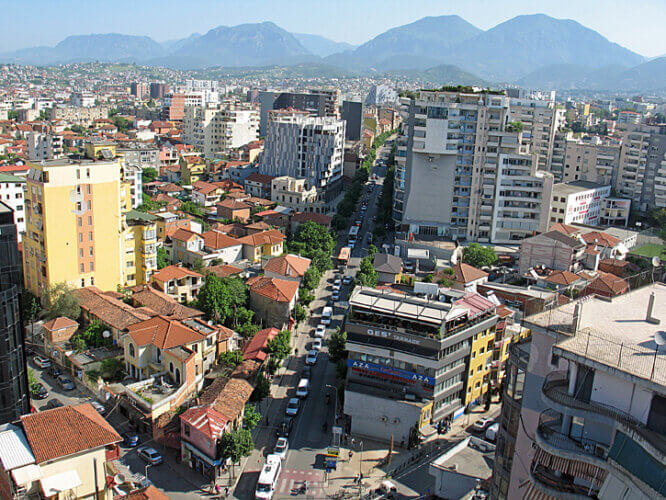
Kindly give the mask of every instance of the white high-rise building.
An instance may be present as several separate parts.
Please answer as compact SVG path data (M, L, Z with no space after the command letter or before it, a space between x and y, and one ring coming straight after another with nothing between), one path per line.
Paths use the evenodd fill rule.
M273 176L288 176L298 179L304 179L312 186L330 193L342 178L345 134L345 121L332 117L321 117L309 116L305 113L278 110L270 113L269 125L260 167L261 173Z
M28 159L32 161L37 161L61 158L63 155L63 140L62 136L35 132L31 132L27 134L27 151Z
M213 157L217 153L230 151L258 139L259 121L259 112L255 106L250 104L237 102L225 102L220 104L203 106L190 106L186 105L183 120L183 139L185 143L194 145L207 157Z

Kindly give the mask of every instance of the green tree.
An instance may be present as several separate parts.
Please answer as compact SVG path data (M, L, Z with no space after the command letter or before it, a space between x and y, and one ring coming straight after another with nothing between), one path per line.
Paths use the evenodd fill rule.
M158 270L166 267L170 264L167 250L163 247L158 247L157 250L157 266Z
M330 252L320 249L312 252L308 257L311 258L311 265L317 269L322 273L333 268Z
M146 193L142 193L142 204L136 208L138 211L147 212L156 211L165 206L165 202L159 202L153 201Z
M254 444L251 433L248 429L238 429L233 431L222 434L218 443L218 453L221 458L229 460L232 465L232 475L233 473L233 466L240 463L243 458L249 456L254 448Z
M263 372L260 372L258 376L257 376L255 388L250 398L253 402L259 402L266 398L270 396L270 383Z
M73 348L76 352L82 352L86 350L87 346L85 340L78 334L71 337L70 342Z
M28 368L28 379L30 392L36 392L39 382L37 378L33 369L32 368Z
M347 332L341 332L339 326L331 335L328 342L328 346L329 358L331 362L336 362L347 358L347 352L345 347L347 338Z
M463 262L472 266L479 268L486 266L491 266L498 262L498 258L493 247L486 247L482 246L477 243L472 243L463 249Z
M8 120L18 120L18 111L16 110L9 110L7 114Z
M309 257L315 250L322 250L330 255L336 244L335 239L329 230L325 227L312 221L308 221L299 225L289 244L290 248L304 256Z
M301 322L306 320L307 318L307 313L306 309L302 305L297 303L294 307L294 319L297 323L301 323Z
M77 321L81 312L78 301L74 295L71 287L66 282L61 282L50 286L43 294L41 298L42 304L46 311L46 318L51 319L63 316Z
M369 258L374 259L375 254L378 252L378 248L373 244L370 244L367 251L368 257L371 257Z
M222 365L227 367L234 368L239 365L243 362L243 353L239 350L235 350L231 351L222 352L218 357L218 364Z
M117 127L118 131L124 133L128 131L132 126L133 125L131 121L125 118L119 116L115 116L113 122L116 127Z
M361 286L375 287L377 284L377 273L374 268L372 261L368 256L361 260L358 273L356 275L355 280L355 284Z
M22 316L23 320L31 325L31 337L34 338L34 323L41 309L41 306L38 298L30 291L26 289L23 291L22 298Z
M282 330L273 339L268 342L267 347L267 351L280 360L284 359L290 354L291 350L291 332L288 330Z
M243 427L246 429L252 430L258 425L261 420L262 416L254 404L246 404L244 413L243 422Z
M203 206L197 203L192 201L186 200L181 203L180 209L185 212L196 217L202 218L205 217L205 211Z
M143 169L142 174L142 181L145 185L145 183L153 182L159 175L158 171L154 168L150 167L147 167Z
M124 361L120 358L107 358L102 361L100 366L100 370L102 378L106 381L111 382L117 382L123 379L125 372L125 368Z
M315 298L313 294L307 290L304 290L303 293L299 293L299 303L306 306L310 304L314 299Z
M86 343L87 348L106 346L110 346L112 343L111 337L104 337L104 332L108 330L107 326L97 320L92 320L87 327L81 334L81 336Z
M304 274L302 284L303 288L307 290L312 290L316 289L320 282L321 278L321 273L316 266L310 266Z
M206 276L204 284L200 290L197 300L197 305L199 309L205 313L208 319L216 321L220 321L228 327L236 327L233 320L236 310L240 307L246 307L249 295L247 287L241 279L237 277L220 278L212 274Z

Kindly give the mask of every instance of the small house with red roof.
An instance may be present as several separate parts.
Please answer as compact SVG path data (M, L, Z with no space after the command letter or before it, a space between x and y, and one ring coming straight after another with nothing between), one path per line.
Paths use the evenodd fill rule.
M250 304L255 313L256 317L267 325L281 329L286 328L291 328L293 322L291 319L291 314L298 298L298 294L299 282L265 276L255 276L247 281L250 292Z
M181 303L192 302L197 296L198 292L203 284L203 275L180 265L170 265L158 271L152 275L152 284L159 290L165 293L173 299Z

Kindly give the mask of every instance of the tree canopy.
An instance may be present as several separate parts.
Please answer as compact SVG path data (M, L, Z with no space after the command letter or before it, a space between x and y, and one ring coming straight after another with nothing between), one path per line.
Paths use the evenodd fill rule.
M269 341L267 346L267 350L277 358L281 360L286 358L291 351L291 332L288 330L281 330L276 337Z
M477 243L472 243L463 249L463 262L470 265L478 268L494 265L498 260L495 250L491 247L482 246Z
M251 434L249 430L243 428L222 434L218 443L218 450L219 454L222 458L227 459L233 464L237 464L245 457L250 455L254 447L254 443Z
M347 332L341 332L339 326L331 335L328 342L328 346L329 358L331 362L336 362L343 359L347 359L347 352L345 346L347 338Z
M206 277L204 284L200 290L197 299L197 305L199 309L205 313L207 318L216 321L229 325L237 322L233 321L239 309L244 308L247 304L249 296L246 284L239 277L231 277L221 278L209 273ZM247 314L243 312L241 314Z
M368 255L360 262L359 270L356 275L355 280L355 285L374 287L377 285L377 273L374 268L372 260Z
M150 167L147 167L143 169L142 174L142 182L145 183L153 182L159 175L158 171L154 168Z
M77 321L81 312L78 301L72 292L72 288L65 282L61 282L50 286L43 294L41 298L42 304L46 311L46 315L47 319L52 319L63 316Z

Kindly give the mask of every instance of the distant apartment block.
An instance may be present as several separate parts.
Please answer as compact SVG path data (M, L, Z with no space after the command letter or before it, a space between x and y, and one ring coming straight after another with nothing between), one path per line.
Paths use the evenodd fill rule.
M140 82L133 82L130 87L130 93L134 96L141 100L147 98L150 94L150 89L149 84Z
M325 89L313 89L304 92L286 91L260 91L258 97L260 104L260 136L265 137L268 131L269 113L271 110L290 109L305 111L316 116L322 117L327 116L340 117L338 109L340 96L339 89L323 90Z
M75 92L71 94L70 98L70 102L73 107L80 107L89 108L95 106L96 102L96 96L92 92L85 91L81 92Z
M150 85L150 97L153 99L162 99L168 91L168 87L165 83L155 82L151 82Z
M63 137L60 135L49 134L34 132L28 133L26 138L27 142L27 154L29 160L34 161L48 160L63 157Z
M580 139L575 139L570 132L568 134L558 133L555 140L552 160L549 168L559 182L585 181L608 185L614 185L618 171L620 159L621 142L619 139L603 138L596 136L586 136Z
M349 141L360 141L363 127L363 102L343 101L341 118L346 121L346 126L345 139Z
M95 119L107 118L109 109L107 106L80 107L70 106L55 106L48 109L48 116L49 120L61 120L72 124L83 125L91 125Z

